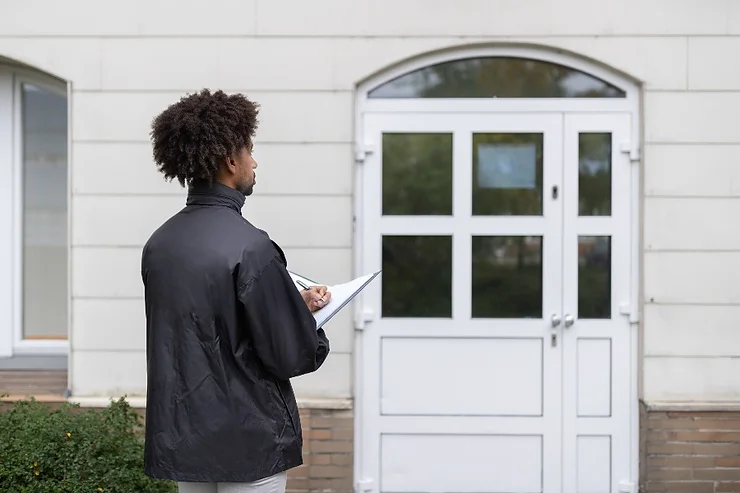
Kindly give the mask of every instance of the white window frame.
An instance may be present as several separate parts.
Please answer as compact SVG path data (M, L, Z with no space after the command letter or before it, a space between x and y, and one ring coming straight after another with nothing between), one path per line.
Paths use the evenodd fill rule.
M10 302L5 318L0 319L0 357L6 357L22 355L67 355L69 351L71 332L71 291L72 287L71 252L71 196L72 178L71 170L72 156L71 133L71 86L54 78L20 66L0 63L0 81L10 79L11 89L10 101L0 101L0 112L9 106L11 111L10 121L0 113L0 128L4 123L10 126L11 141L9 151L4 151L0 141L0 153L5 152L4 156L0 155L0 165L4 160L10 163L11 175L10 237L11 279L9 297ZM28 83L65 97L67 101L68 128L67 137L67 261L68 265L67 294L67 339L23 339L23 245L22 224L23 220L22 143L22 115L21 100L23 83ZM8 95L0 93L0 98L7 99ZM8 253L0 250L0 256Z
M540 46L510 45L506 46L480 46L441 50L402 61L385 70L378 71L357 85L354 103L354 148L356 165L361 166L367 153L380 152L365 144L364 116L371 113L443 112L456 113L496 112L539 113L553 112L588 113L630 112L632 118L631 139L622 150L628 152L633 165L630 171L630 234L632 241L630 252L631 323L633 328L630 335L631 372L630 379L631 396L630 409L630 449L633 460L630 472L631 478L639 478L639 401L642 390L640 383L642 366L639 342L642 336L640 321L642 243L641 220L642 90L637 80L615 70L610 70L602 63L560 50L550 49ZM524 58L559 64L592 75L625 91L625 98L514 98L466 99L422 98L372 99L367 96L370 91L406 73L429 66L459 59L490 56ZM356 274L361 272L365 263L363 253L365 227L361 213L363 209L363 173L356 169L354 188L354 253L353 266ZM361 330L365 327L366 309L360 296L354 306L355 325L360 331L356 332L354 351L354 388L359 390L363 380L363 339ZM354 479L362 483L363 449L361 428L363 424L363 392L356 391L354 397ZM362 484L355 484L360 491L367 487Z

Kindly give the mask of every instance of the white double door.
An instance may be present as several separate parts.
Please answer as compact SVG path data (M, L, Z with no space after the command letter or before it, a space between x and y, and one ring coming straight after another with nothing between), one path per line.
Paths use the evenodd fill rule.
M629 310L631 258L630 213L630 161L619 147L630 139L630 114L475 114L366 114L363 119L365 142L371 151L362 167L363 271L383 270L380 280L364 290L363 309L373 318L361 334L358 448L360 490L381 492L530 493L616 493L632 474L632 387Z

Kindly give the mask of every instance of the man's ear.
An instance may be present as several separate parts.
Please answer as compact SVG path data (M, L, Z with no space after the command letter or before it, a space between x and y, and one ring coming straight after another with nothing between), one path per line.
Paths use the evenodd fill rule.
M233 156L227 156L223 161L223 166L227 173L233 175L237 173L237 165L236 161Z

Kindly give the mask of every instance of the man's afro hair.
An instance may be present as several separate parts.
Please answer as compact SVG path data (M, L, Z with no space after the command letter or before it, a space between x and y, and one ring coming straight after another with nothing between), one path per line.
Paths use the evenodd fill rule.
M222 161L245 147L252 151L252 143L258 124L259 105L251 101L241 94L228 95L220 90L211 93L207 88L199 92L185 96L158 115L152 122L151 135L154 163L167 180L177 179L182 186L201 180L212 182Z

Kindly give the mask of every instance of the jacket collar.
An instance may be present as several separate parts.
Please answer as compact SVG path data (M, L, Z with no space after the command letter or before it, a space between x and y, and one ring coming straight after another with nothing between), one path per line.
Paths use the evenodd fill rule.
M238 191L232 188L217 182L210 184L206 182L195 182L190 185L186 202L187 205L217 206L230 208L241 214L241 210L245 202L245 195Z

